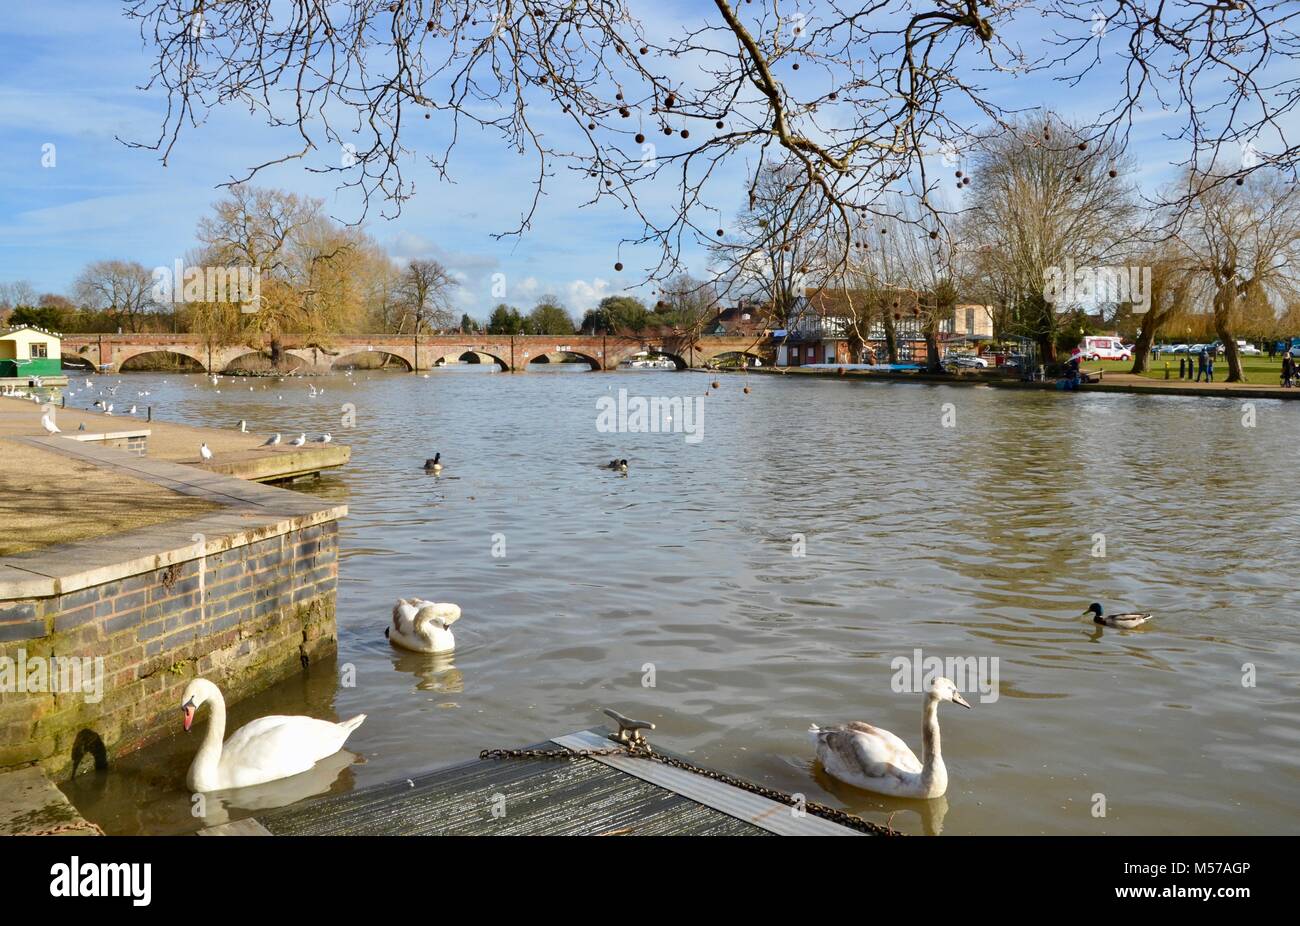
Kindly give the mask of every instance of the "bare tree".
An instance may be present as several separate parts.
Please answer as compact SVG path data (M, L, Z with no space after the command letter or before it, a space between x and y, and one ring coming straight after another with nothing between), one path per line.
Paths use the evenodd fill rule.
M1119 257L1131 239L1135 209L1134 193L1123 179L1116 149L1093 153L1082 131L1051 117L1020 122L1015 130L986 141L974 158L974 168L981 181L971 194L971 208L963 218L964 247L974 249L973 263L991 291L996 292L1008 311L1004 322L1011 331L1034 339L1044 360L1054 361L1059 312L1071 308L1048 294L1049 273L1069 267L1102 264Z
M1189 261L1176 245L1167 244L1138 257L1138 263L1151 269L1151 280L1146 311L1140 315L1141 323L1133 349L1133 364L1130 373L1139 374L1147 372L1151 350L1156 334L1175 319L1191 311L1195 282Z
M0 283L0 308L16 308L26 306L36 306L38 301L37 292L27 280L17 280L13 281Z
M1244 303L1284 307L1300 295L1300 189L1289 179L1273 173L1257 173L1240 186L1219 184L1217 176L1201 176L1201 187L1193 198L1176 234L1212 308L1215 330L1221 342L1229 369L1228 382L1246 381L1234 335Z
M74 285L78 300L87 307L108 313L114 324L122 330L133 333L140 331L144 314L156 308L153 298L153 278L149 270L138 262L119 260L105 260L91 263L79 275Z
M874 0L870 3L715 1L704 15L663 38L648 38L630 0L372 0L197 3L193 0L128 0L126 8L154 55L148 86L166 95L167 108L159 136L146 144L167 160L183 129L202 124L213 106L233 105L251 110L294 137L282 156L248 167L239 182L274 164L302 158L310 170L342 173L341 181L397 209L414 188L402 175L414 124L438 116L445 146L427 155L434 172L448 178L456 145L468 127L486 129L535 162L534 188L511 235L528 229L545 185L557 167L572 168L591 182L590 203L612 198L636 214L644 229L626 240L656 246L648 275L660 280L676 272L683 239L717 237L715 178L742 175L761 179L769 163L791 167L808 199L808 210L784 238L811 238L843 267L858 219L878 215L881 192L904 189L923 203L924 231L944 232L948 219L930 200L942 182L925 156L946 148L961 150L1010 124L1002 104L1017 81L1055 81L1076 89L1091 150L1122 151L1142 106L1178 112L1184 164L1223 163L1250 142L1261 156L1240 159L1227 176L1248 174L1266 163L1293 173L1300 151L1283 130L1300 101L1294 80L1267 77L1292 72L1300 52L1294 33L1300 7L1288 0L1113 0L1104 14L1093 0ZM676 190L669 203L637 192L663 178ZM1026 49L1015 37L1031 30L1050 39ZM568 131L552 131L554 119L567 120Z
M400 289L404 313L398 327L398 333L402 333L409 318L413 334L432 333L438 329L450 327L454 321L450 295L457 284L455 278L438 261L425 259L414 259L409 261L400 278Z

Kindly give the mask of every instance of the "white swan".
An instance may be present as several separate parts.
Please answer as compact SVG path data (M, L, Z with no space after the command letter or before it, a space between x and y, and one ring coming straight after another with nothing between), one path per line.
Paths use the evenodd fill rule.
M860 722L852 722L825 728L812 725L809 730L817 749L817 757L828 774L858 788L899 797L934 798L944 794L949 781L941 753L937 709L939 701L949 701L971 708L950 679L935 678L926 694L923 717L923 746L924 762L919 761L904 741L888 731Z
M416 598L398 600L392 611L392 626L385 629L385 634L392 644L412 651L426 653L445 653L454 650L454 638L449 628L461 615L461 610L456 604L431 602Z
M205 679L197 678L188 683L183 696L184 730L189 731L197 709L207 702L212 707L208 729L187 775L187 786L194 792L206 792L245 787L292 776L311 769L317 762L340 751L349 735L366 719L364 713L339 723L303 716L265 716L244 725L222 745L226 717L224 700L218 687Z

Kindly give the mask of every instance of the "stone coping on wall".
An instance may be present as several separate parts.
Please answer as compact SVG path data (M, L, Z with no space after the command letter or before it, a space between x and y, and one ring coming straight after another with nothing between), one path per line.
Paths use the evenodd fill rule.
M80 431L72 433L66 433L61 436L65 439L69 439L80 442L101 442L113 440L123 440L137 438L148 438L151 433L151 429L134 429L121 431L93 433Z
M38 550L0 558L0 601L59 595L203 557L344 517L348 507L309 496L183 465L144 458L123 451L51 436L15 438L37 447L73 457L133 478L144 480L183 495L199 497L222 506L210 514L107 535L88 541L42 547Z

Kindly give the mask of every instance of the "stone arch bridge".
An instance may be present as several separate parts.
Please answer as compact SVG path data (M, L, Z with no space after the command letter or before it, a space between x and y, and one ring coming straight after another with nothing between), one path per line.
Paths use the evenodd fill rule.
M644 350L669 356L680 369L705 365L723 355L741 354L771 363L773 351L765 340L752 337L667 335L662 337L501 335L373 336L335 336L326 343L304 344L287 337L282 345L283 369L304 373L324 373L354 362L358 355L377 352L387 355L410 371L424 371L469 355L477 362L495 363L504 371L522 372L539 357L554 361L565 354L587 360L595 370L611 370ZM63 359L73 365L78 361L105 373L118 373L127 361L145 354L160 353L180 355L196 362L207 373L220 373L248 354L266 356L265 350L249 346L211 346L188 334L94 334L65 336L62 340Z

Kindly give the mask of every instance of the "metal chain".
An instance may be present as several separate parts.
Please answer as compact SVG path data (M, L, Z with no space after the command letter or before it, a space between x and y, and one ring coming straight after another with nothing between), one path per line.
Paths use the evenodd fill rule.
M479 759L572 759L619 755L650 760L711 779L788 806L797 806L800 802L792 795L774 788L756 784L723 772L698 766L688 761L655 753L648 747L617 746L600 749L488 749L480 752ZM890 827L879 825L842 810L812 801L803 801L803 807L807 812L851 829L876 835L902 835Z

